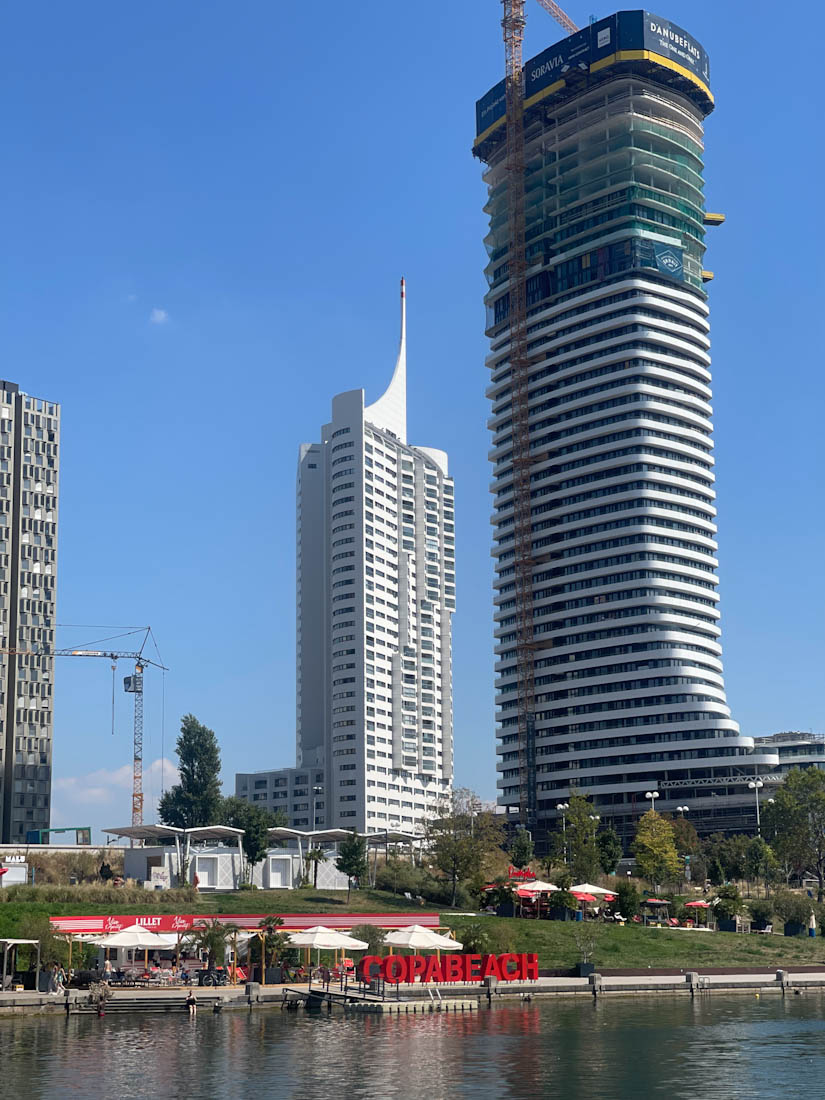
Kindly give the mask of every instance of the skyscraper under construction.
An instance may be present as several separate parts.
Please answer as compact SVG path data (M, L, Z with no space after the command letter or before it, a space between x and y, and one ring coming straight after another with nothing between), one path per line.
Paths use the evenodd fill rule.
M755 816L753 781L776 765L776 753L740 733L725 700L718 619L707 282L713 277L704 264L706 227L723 219L706 212L703 191L703 121L713 108L707 53L689 33L644 11L627 11L591 24L523 64L516 96L502 80L478 102L475 153L486 165L489 225L486 304L493 464L499 802L533 828L554 823L572 792L589 795L595 811L627 835L645 809L672 810L685 803L700 832L751 827Z

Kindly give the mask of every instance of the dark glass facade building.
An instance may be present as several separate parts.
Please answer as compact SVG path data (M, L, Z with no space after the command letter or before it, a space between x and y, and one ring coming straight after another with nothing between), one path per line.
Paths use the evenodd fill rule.
M613 15L550 48L524 65L525 180L532 564L532 619L535 689L535 781L538 825L552 823L573 790L591 797L595 810L627 834L657 793L656 809L667 811L687 802L699 831L752 826L754 799L747 782L777 764L776 750L742 735L727 706L723 677L717 589L709 324L704 254L706 226L720 220L705 211L703 121L713 108L707 55L687 32L644 11ZM487 165L487 319L494 539L499 801L512 811L519 806L519 745L514 565L513 425L509 346L508 182L503 87L498 84L478 104L475 154Z

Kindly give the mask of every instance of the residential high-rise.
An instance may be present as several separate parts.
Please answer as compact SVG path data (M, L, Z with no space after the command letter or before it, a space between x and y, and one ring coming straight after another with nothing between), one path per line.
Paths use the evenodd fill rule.
M741 734L727 707L722 672L717 585L707 283L713 275L704 269L705 227L724 220L704 211L703 120L713 108L707 54L688 32L646 11L625 11L601 20L544 51L523 66L526 333L528 445L529 501L523 513L514 508L515 401L510 365L509 209L504 81L478 101L475 153L488 167L487 291L494 507L499 801L511 811L519 809L526 772L537 826L554 824L572 791L590 796L597 812L627 834L652 802L662 811L687 803L699 831L753 827L754 799L747 781L777 763L776 751ZM529 523L526 598L516 591L514 525L523 514ZM519 726L519 680L526 647L533 672L531 719Z
M454 493L445 452L407 443L405 289L401 283L401 344L390 386L376 402L365 407L363 389L341 393L332 400L332 420L322 428L322 443L301 446L298 473L297 618L297 766L304 769L324 768L324 824L373 831L387 829L412 831L452 788L452 728L451 618L455 608Z
M53 680L55 625L60 408L56 404L23 394L15 383L0 380L0 576L3 582L0 597L0 769L1 843L24 842L29 831L49 828L50 814L53 705Z

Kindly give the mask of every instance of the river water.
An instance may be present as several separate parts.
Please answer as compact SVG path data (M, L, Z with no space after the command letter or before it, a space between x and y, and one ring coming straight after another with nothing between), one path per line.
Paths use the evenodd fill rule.
M81 1016L47 1019L32 1016L0 1019L0 1096L5 1100L39 1100L54 1097L178 1100L259 1097L433 1100L444 1098L550 1097L554 1100L644 1100L648 1097L735 1099L825 1097L825 1000L817 992L798 996L761 995L621 998L558 1000L498 1006L472 1013L399 1017L289 1014L274 1010L212 1014L202 1010L194 1020L183 1014Z

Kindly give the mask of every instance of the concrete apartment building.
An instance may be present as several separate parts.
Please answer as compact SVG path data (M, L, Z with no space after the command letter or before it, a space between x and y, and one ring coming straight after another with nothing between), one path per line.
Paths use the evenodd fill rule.
M290 767L275 770L244 773L235 773L235 795L269 810L280 810L285 814L288 827L300 830L312 830L326 828L325 775L323 767L300 768Z
M489 221L486 307L493 466L499 802L515 814L532 805L534 825L554 827L572 791L590 796L597 812L627 836L653 801L664 812L686 803L700 832L754 828L753 778L777 767L777 746L742 735L725 701L718 607L709 312L704 254L706 228L725 220L705 209L703 122L713 108L707 53L688 32L645 11L623 11L594 23L523 64L524 186L524 251L517 302L526 302L525 384L511 376L510 276L505 84L497 84L478 102L475 153L485 164ZM514 526L526 515L527 581L514 542ZM529 483L529 506L515 507L516 486ZM513 460L518 446L527 474Z
M444 451L408 444L406 408L406 298L402 280L400 348L389 388L377 401L366 406L363 389L334 396L331 421L322 428L320 443L302 445L299 452L297 503L297 767L236 776L236 794L286 812L289 824L297 828L344 827L367 833L389 829L412 832L451 790L453 768L451 621L455 606L454 488Z
M28 831L48 828L50 819L53 707L53 676L55 635L60 409L57 404L23 394L13 382L0 381L0 650L0 823L0 843L25 842Z

